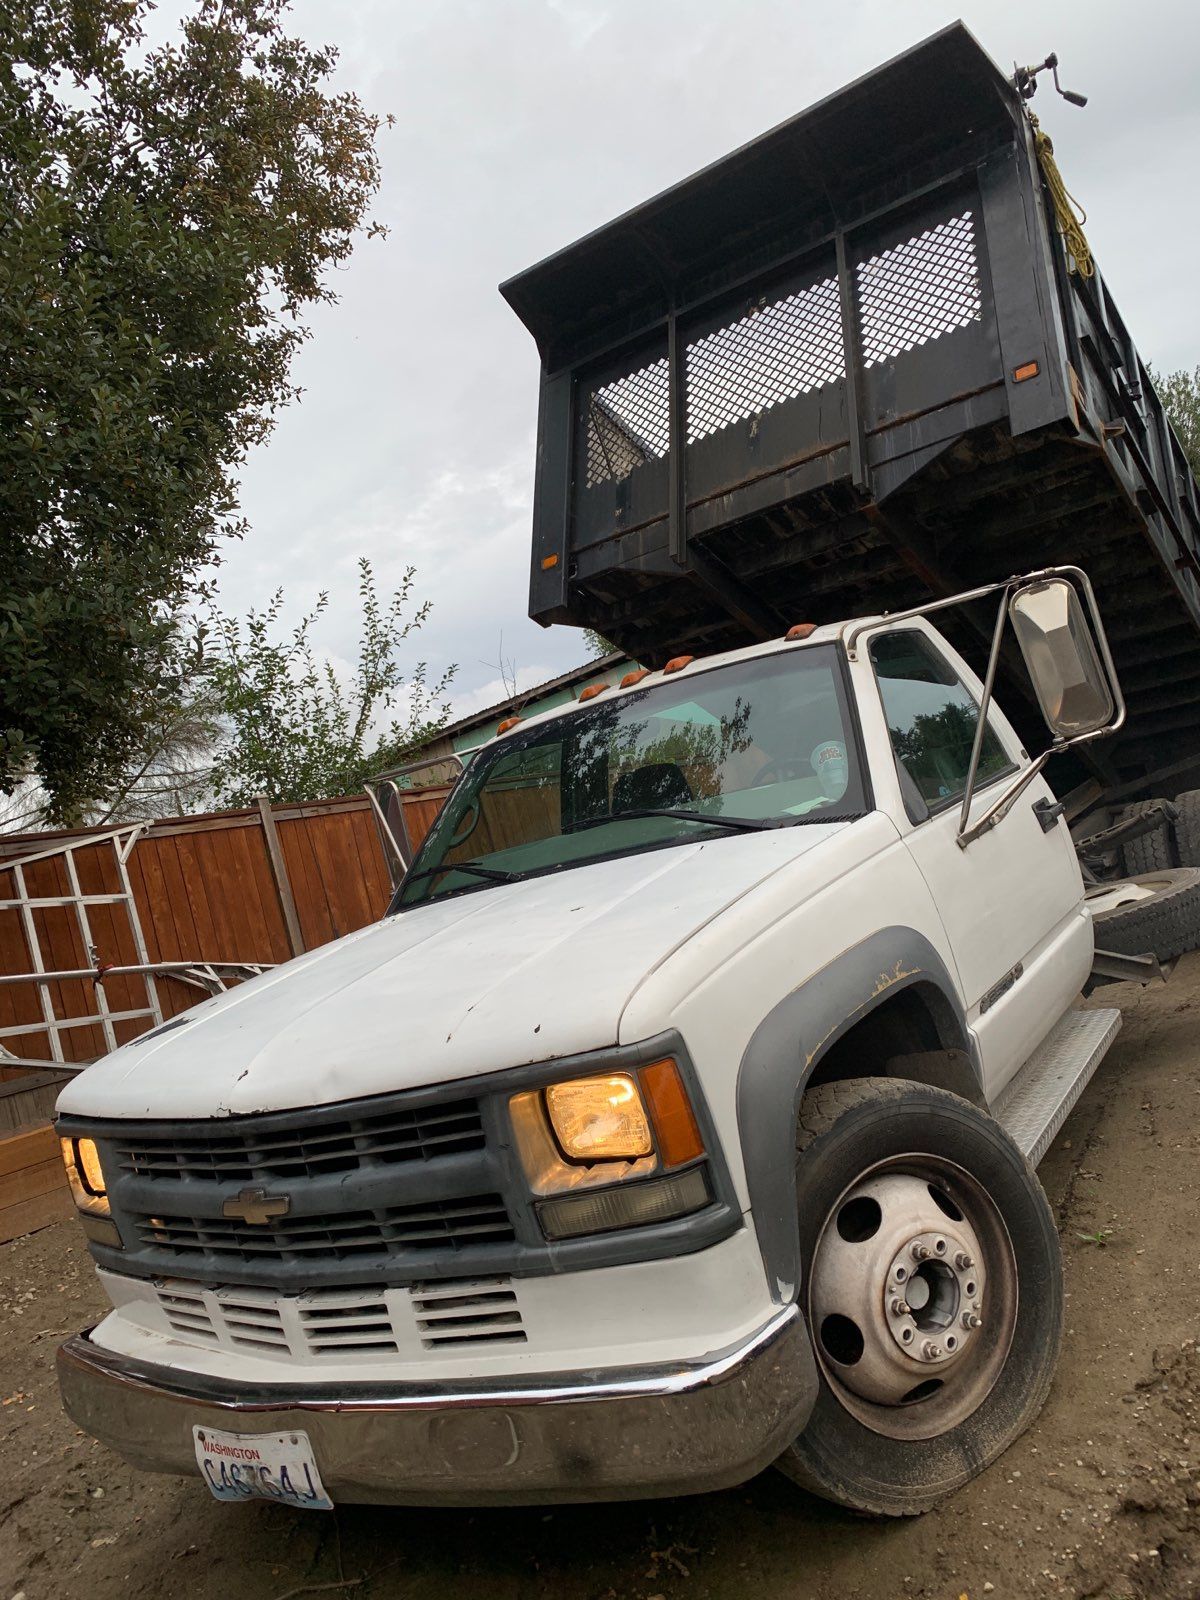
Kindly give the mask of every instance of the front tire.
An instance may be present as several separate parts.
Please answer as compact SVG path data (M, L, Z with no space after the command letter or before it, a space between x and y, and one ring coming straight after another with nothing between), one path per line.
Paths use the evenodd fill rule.
M801 1297L820 1373L819 1396L806 1428L777 1464L806 1489L839 1504L874 1515L912 1515L923 1511L985 1469L1034 1421L1048 1394L1061 1342L1063 1293L1061 1255L1053 1216L1032 1167L995 1120L958 1096L919 1083L897 1080L857 1080L820 1086L805 1096L800 1109L796 1187L804 1275Z

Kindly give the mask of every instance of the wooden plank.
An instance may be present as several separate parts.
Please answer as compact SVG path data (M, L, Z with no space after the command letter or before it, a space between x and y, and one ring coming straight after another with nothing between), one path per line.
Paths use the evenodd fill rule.
M206 909L212 932L194 955L213 960L239 959L238 929L245 929L248 919L244 888L230 849L228 831L179 841L191 898Z
M174 910L174 899L166 878L163 859L164 851L173 850L173 845L143 837L135 846L128 863L130 882L138 909L150 960L172 960L185 959Z
M53 1116L56 1102L63 1086L62 1080L25 1088L20 1088L18 1092L0 1097L0 1140L9 1132L19 1130L31 1123L40 1122Z
M368 903L374 911L369 920L376 920L384 914L392 893L391 882L373 813L359 814L348 820L347 830L354 844Z
M334 882L333 863L325 836L325 818L313 816L304 823L304 842L309 853L310 871L321 900L325 906L325 933L322 940L337 938L341 929L342 905L338 890L338 883Z
M47 1086L56 1086L61 1090L75 1074L68 1068L50 1068L43 1070L17 1066L2 1069L6 1075L0 1083L0 1099L18 1096L27 1090ZM30 1119L31 1123L40 1121L40 1119Z
M292 954L298 955L304 952L305 946L293 892L269 800L265 795L258 795L256 801L261 819L262 830L268 858L288 936Z
M253 940L245 945L244 959L262 962L286 962L292 954L261 832L238 830L225 836L254 924Z
M0 1211L22 1202L55 1192L60 1189L70 1192L62 1159L56 1151L53 1158L20 1168L0 1178Z
M196 941L189 954L193 959L204 957L217 960L219 942L211 904L199 866L198 849L203 848L201 842L193 837L180 836L173 841L181 870L187 902L191 911L196 933Z
M59 1155L58 1138L52 1126L47 1123L36 1127L26 1127L22 1130L0 1140L0 1177L6 1177L10 1174L52 1159L58 1160L61 1171L62 1165Z
M332 823L329 818L311 818L308 822L308 829L331 915L331 937L338 937L352 930L357 924L347 901L346 887L341 880Z
M34 1198L0 1210L0 1242L7 1242L57 1222L71 1219L76 1213L69 1191L64 1190Z
M297 907L303 935L309 950L329 940L332 932L332 919L324 889L312 850L309 821L303 819L280 821L277 817L277 826L281 845L297 898Z

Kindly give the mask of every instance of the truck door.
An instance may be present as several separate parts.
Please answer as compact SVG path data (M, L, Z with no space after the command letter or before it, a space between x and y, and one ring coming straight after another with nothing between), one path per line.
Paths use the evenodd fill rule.
M978 714L979 683L932 629L919 621L872 636L868 649L894 764L897 805L894 820L930 889L953 950L970 1023L978 1038L989 1100L995 1096L1078 993L1091 965L1091 925L1082 908L1083 884L1067 828L1060 820L1045 828L1036 806L1054 802L1051 790L1041 779L1034 780L1004 820L963 849L957 844L960 810ZM1005 718L992 708L982 750L972 817L977 817L1029 759Z

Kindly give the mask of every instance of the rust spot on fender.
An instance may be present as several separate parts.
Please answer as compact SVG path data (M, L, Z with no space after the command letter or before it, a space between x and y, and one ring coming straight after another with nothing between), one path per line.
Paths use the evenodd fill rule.
M870 1002L907 977L917 975L921 969L916 968L906 969L902 967L902 959L898 959L891 971L880 974L868 996L844 1018L833 1024L824 1035L807 1054L805 1060L805 1068L810 1068L826 1043L848 1023L857 1018L866 1008Z
M914 975L919 969L902 969L902 962L899 958L890 973L881 973L869 997L874 999L901 980Z

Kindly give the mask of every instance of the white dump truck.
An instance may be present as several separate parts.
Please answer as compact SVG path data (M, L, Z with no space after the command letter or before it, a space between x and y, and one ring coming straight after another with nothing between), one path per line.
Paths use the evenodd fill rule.
M916 1513L988 1466L1035 1416L1049 1389L1063 1331L1059 1239L1034 1168L1117 1033L1120 1014L1079 997L1111 977L1150 976L1200 937L1198 873L1180 864L1121 879L1119 852L1170 824L1169 808L1122 817L1121 804L1197 762L1184 721L1164 740L1143 668L1157 648L1182 683L1196 631L1194 487L1148 385L1130 399L1136 356L1114 369L1115 313L1103 298L1109 343L1079 333L1080 287L1048 214L1022 94L958 27L505 288L539 336L544 364L531 610L543 620L597 625L647 664L555 711L513 719L470 760L379 922L195 1008L87 1068L61 1096L58 1125L76 1202L112 1310L60 1350L62 1398L78 1425L142 1468L192 1475L221 1500L483 1504L666 1495L732 1485L774 1462L811 1491L867 1513Z

